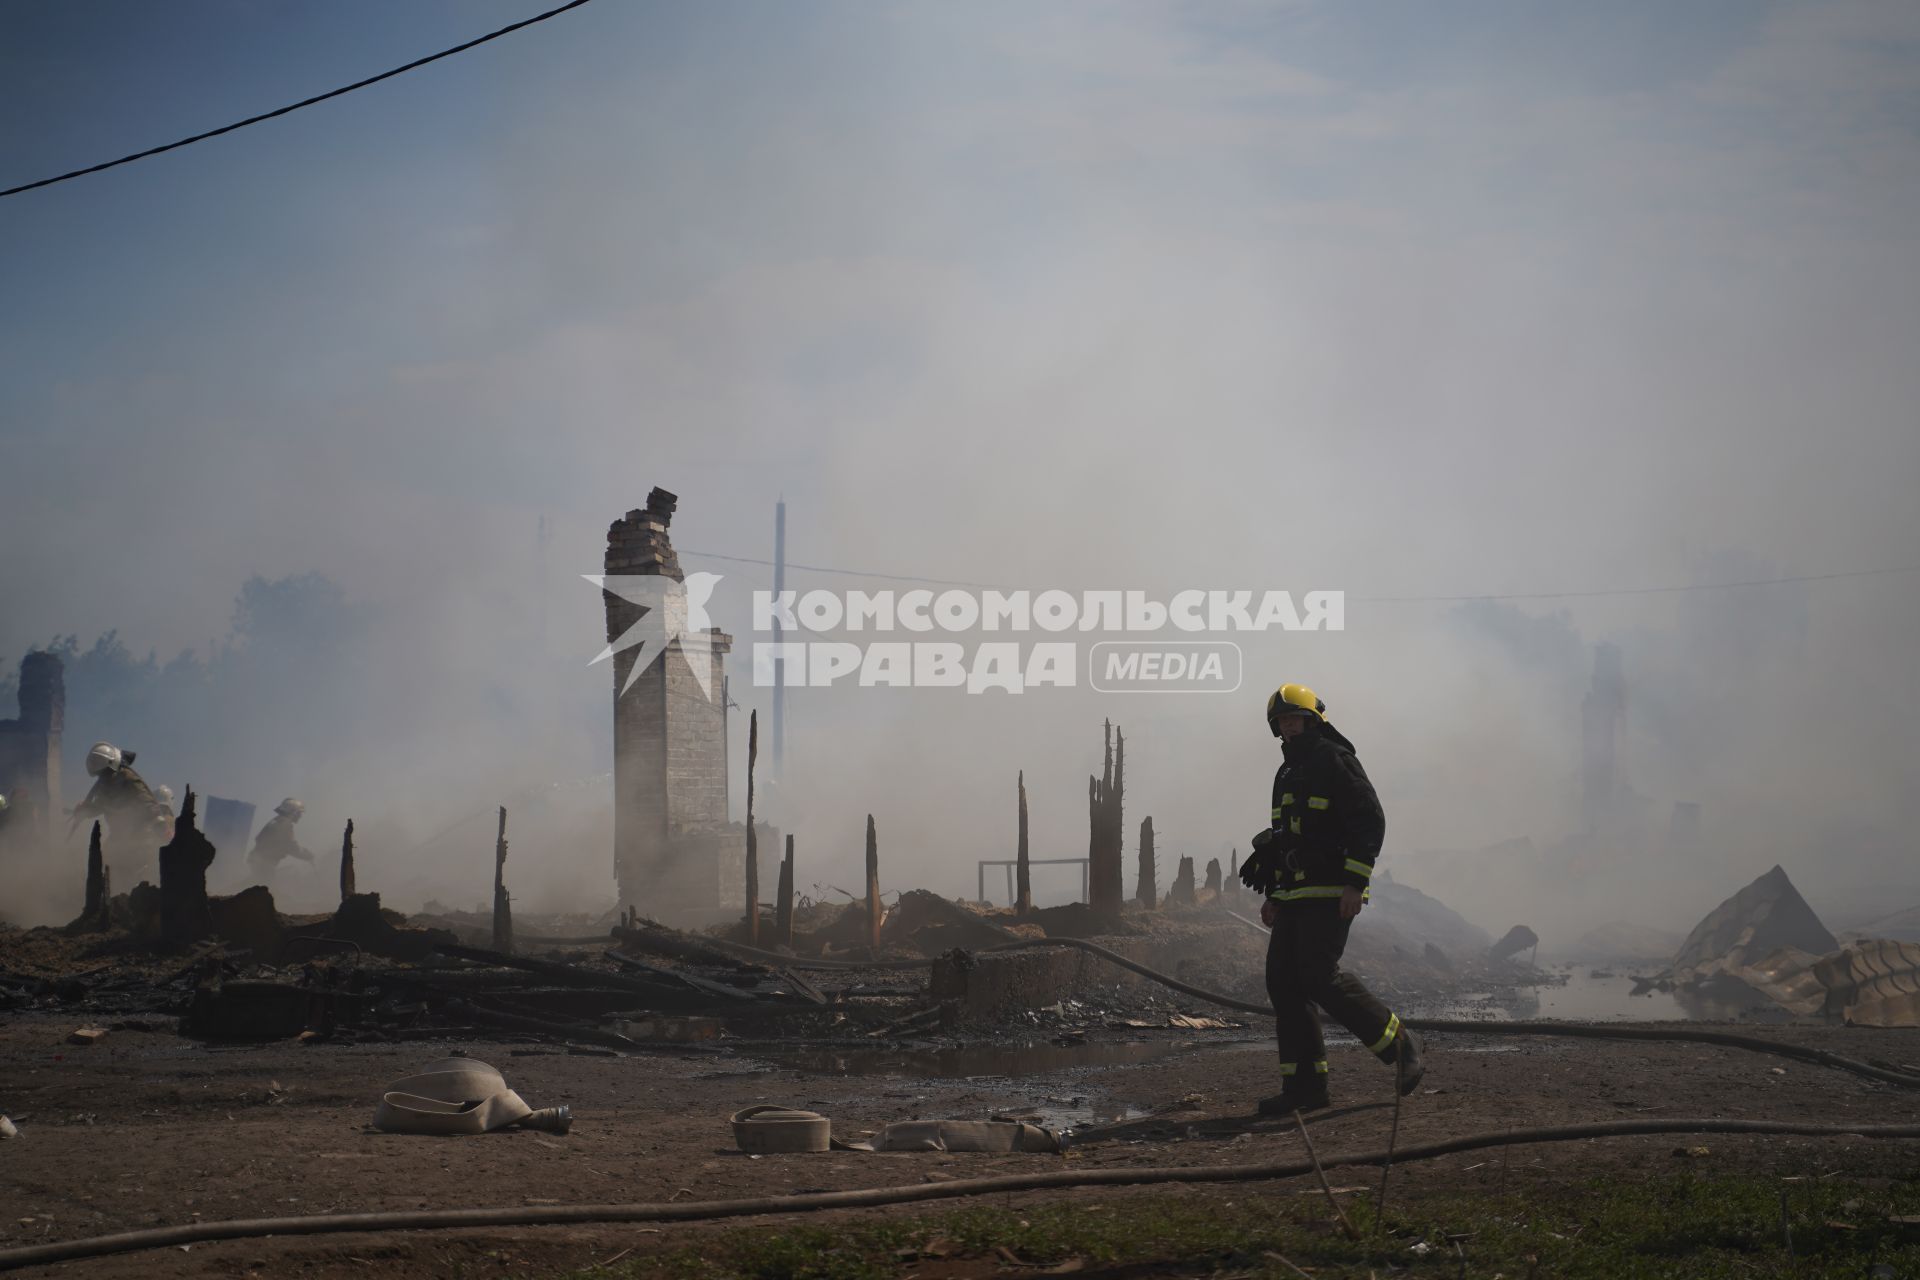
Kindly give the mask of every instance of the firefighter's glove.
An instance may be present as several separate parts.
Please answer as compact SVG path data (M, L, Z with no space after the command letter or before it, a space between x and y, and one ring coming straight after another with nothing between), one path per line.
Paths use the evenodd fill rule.
M1269 892L1277 878L1281 865L1281 853L1274 847L1271 829L1257 833L1253 840L1253 851L1240 868L1240 879L1247 888L1262 893Z

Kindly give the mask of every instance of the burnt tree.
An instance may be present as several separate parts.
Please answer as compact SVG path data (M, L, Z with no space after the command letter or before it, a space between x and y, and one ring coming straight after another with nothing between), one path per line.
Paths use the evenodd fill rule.
M791 946L793 939L793 904L795 863L794 846L794 836L790 833L785 836L785 850L779 873L775 922L776 938L781 944Z
M1135 900L1142 909L1153 909L1158 906L1157 873L1155 855L1153 819L1149 816L1143 818L1140 831L1137 866L1137 878Z
M1168 905L1179 906L1194 906L1196 901L1194 870L1194 859L1189 856L1182 856L1179 860L1176 878L1166 900Z
M101 823L97 818L92 825L89 842L85 905L82 917L89 927L95 927L105 916L110 894L108 869L104 861Z
M216 854L215 848L197 828L197 806L194 791L188 785L171 841L159 850L161 932L168 943L185 944L208 937L213 929L206 885L206 873Z
M1023 770L1018 775L1018 820L1016 860L1017 884L1015 907L1017 915L1026 915L1033 910L1031 887L1028 802Z
M340 902L343 904L356 893L356 880L353 837L354 823L350 818L344 828L339 876Z
M868 922L869 945L877 948L880 943L882 912L880 902L878 867L877 834L873 815L867 815L866 837L866 907Z
M754 800L754 774L757 757L757 709L750 714L747 784L746 835L744 876L745 888L745 926L746 942L757 946L759 919L757 838L755 828Z
M1123 842L1124 762L1124 735L1108 720L1104 726L1105 747L1102 776L1089 778L1090 836L1088 882L1089 903L1096 912L1113 916L1120 915L1124 895L1122 851Z
M493 949L507 955L513 952L513 925L509 893L504 882L504 869L509 847L506 833L507 811L502 805L498 812L498 826L495 853L495 874L493 890L493 910L492 919Z
M92 824L89 843L84 906L81 914L65 927L68 933L96 932L110 928L110 876L104 860L101 822L97 820Z

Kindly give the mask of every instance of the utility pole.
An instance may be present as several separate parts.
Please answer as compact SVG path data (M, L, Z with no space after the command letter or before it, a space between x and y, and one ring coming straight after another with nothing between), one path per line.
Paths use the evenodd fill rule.
M551 655L549 621L551 606L549 587L549 552L551 537L551 527L548 517L543 513L538 516L536 535L536 607L538 611L538 632L539 654L543 660Z
M774 667L774 680L771 711L772 747L772 775L777 781L783 779L784 729L784 686L785 662L775 662ZM777 500L776 513L773 590L776 602L784 589L786 508L783 495ZM773 626L773 642L777 647L782 641L782 628L776 611Z
M758 748L757 709L750 713L748 754L746 838L744 870L745 900L745 940L750 945L758 945L758 867L754 804L754 772Z

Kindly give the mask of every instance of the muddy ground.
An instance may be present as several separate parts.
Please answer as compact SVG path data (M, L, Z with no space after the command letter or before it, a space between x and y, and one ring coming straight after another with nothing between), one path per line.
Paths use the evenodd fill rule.
M201 1219L433 1207L653 1201L853 1188L1066 1167L1221 1164L1298 1158L1302 1143L1291 1125L1253 1119L1255 1100L1274 1089L1272 1049L1242 1032L1096 1032L1087 1045L941 1056L937 1046L850 1044L792 1059L776 1048L731 1047L604 1057L498 1042L209 1046L160 1031L116 1030L90 1048L67 1044L71 1014L22 1013L0 1026L0 1111L16 1117L22 1137L0 1144L0 1247ZM1402 1114L1402 1144L1519 1126L1638 1117L1720 1116L1868 1123L1920 1122L1920 1094L1777 1058L1710 1046L1451 1036L1430 1038L1430 1075ZM604 1226L349 1235L210 1243L22 1272L146 1278L195 1275L458 1276L549 1273L691 1242L725 1226ZM1563 1185L1605 1170L1666 1172L1685 1159L1704 1169L1920 1177L1920 1143L1655 1137L1515 1148L1508 1161L1480 1152L1402 1167L1395 1175L1395 1196L1477 1187ZM1037 1113L1077 1129L1068 1155L835 1154L746 1157L731 1149L729 1113L761 1102L803 1106L831 1115L837 1136L852 1136L898 1119ZM495 1064L534 1107L569 1103L577 1119L569 1136L510 1131L469 1139L383 1135L368 1126L381 1086L456 1047ZM1337 1106L1312 1124L1321 1154L1384 1146L1392 1118L1388 1072L1353 1045L1331 1050ZM1862 1058L1920 1064L1920 1032L1790 1026L1760 1032ZM1298 1182L1219 1188L1222 1199L1297 1196L1313 1189ZM997 1197L1017 1207L1045 1197L1116 1203L1151 1189ZM1373 1185L1374 1172L1334 1172L1335 1186ZM1675 1156L1676 1145L1708 1147L1708 1155Z

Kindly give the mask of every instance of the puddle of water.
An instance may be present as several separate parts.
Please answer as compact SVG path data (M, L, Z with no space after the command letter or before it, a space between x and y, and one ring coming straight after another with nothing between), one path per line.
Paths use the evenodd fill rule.
M1558 1020L1575 1021L1655 1021L1769 1019L1779 1015L1779 1009L1756 992L1750 1002L1712 1000L1694 994L1653 991L1640 995L1633 994L1634 979L1624 973L1611 977L1594 977L1589 970L1576 970L1564 985L1466 995L1433 1005L1414 1001L1410 1006L1415 1017L1501 1021Z
M1156 1041L1152 1042L1096 1042L1063 1046L1043 1042L1012 1045L968 1045L921 1050L885 1047L845 1049L815 1048L755 1054L777 1065L821 1075L941 1078L1023 1077L1080 1068L1136 1064L1209 1047L1209 1042Z
M1097 1042L1069 1045L1035 1042L1006 1045L971 1045L918 1050L885 1047L797 1049L755 1054L758 1059L817 1075L942 1079L1028 1078L1084 1068L1136 1064L1201 1050L1222 1048L1221 1043L1169 1041ZM1138 1119L1150 1114L1147 1110L1106 1096L1029 1095L1022 1102L994 1107L993 1115L1027 1121L1063 1133Z
M1047 1099L1029 1108L997 1111L996 1115L1024 1120L1054 1130L1069 1133L1085 1128L1126 1122L1146 1117L1152 1112L1143 1108L1105 1099Z
M1633 995L1634 981L1631 977L1593 978L1583 972L1572 975L1564 986L1535 989L1539 1017L1549 1019L1606 1021L1629 1020L1683 1020L1692 1016L1670 992L1651 991L1638 996Z

